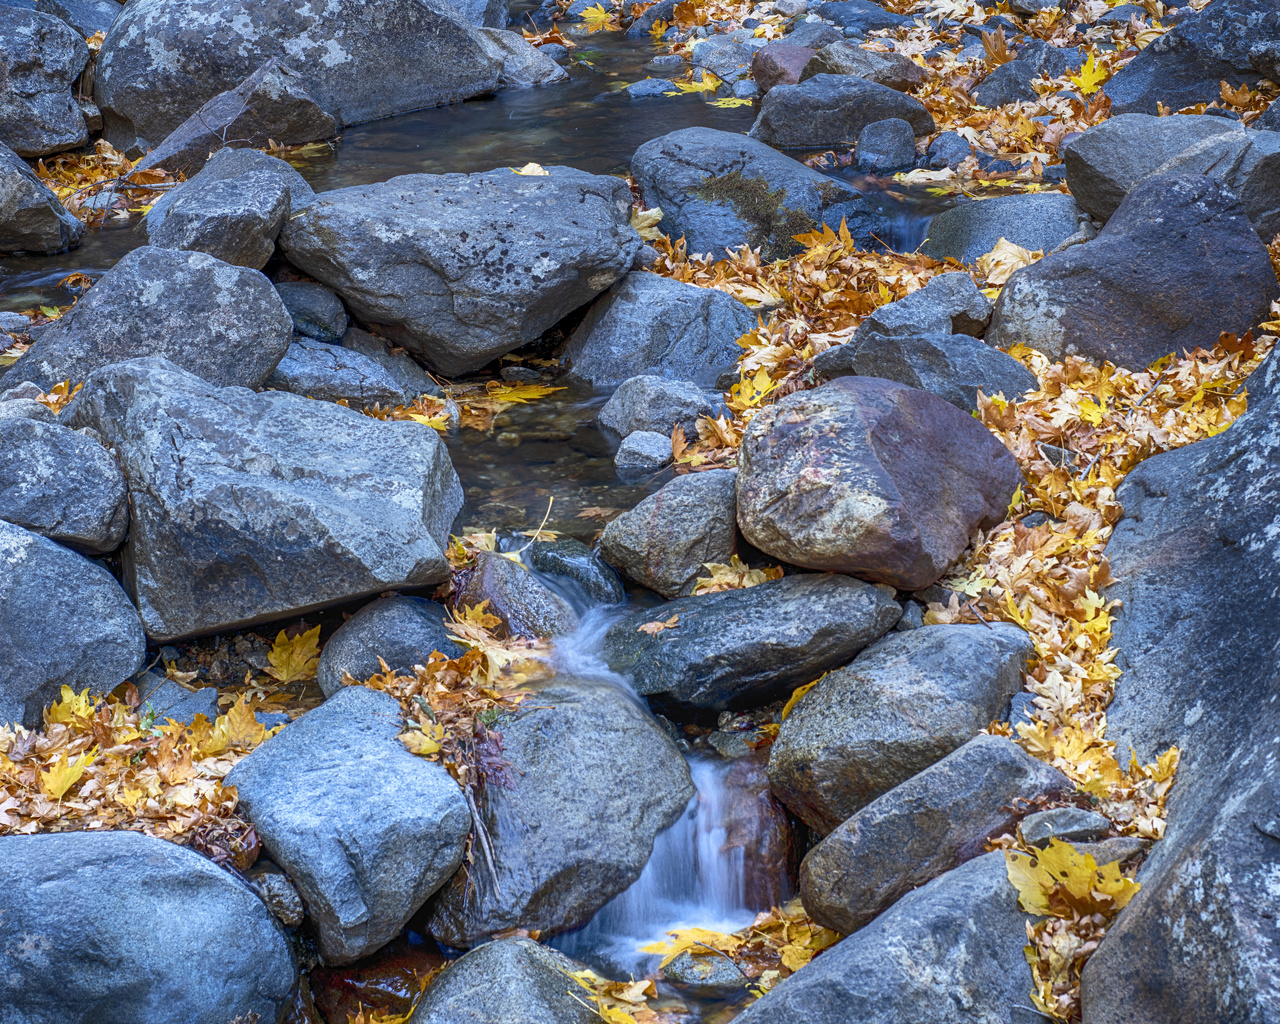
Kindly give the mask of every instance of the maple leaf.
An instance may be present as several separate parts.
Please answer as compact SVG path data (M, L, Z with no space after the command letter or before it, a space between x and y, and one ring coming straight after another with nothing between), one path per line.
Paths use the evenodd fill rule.
M660 207L654 207L643 210L633 210L630 221L631 226L643 240L651 241L663 236L657 225L662 220L663 212Z
M59 801L69 788L79 781L96 756L96 747L70 761L65 750L53 764L39 772L38 780L40 789L52 799Z
M989 286L999 286L1005 284L1015 271L1030 265L1043 257L1044 252L1032 252L1001 237L991 251L979 257L975 264L986 277Z
M587 506L576 514L576 518L593 519L602 522L608 522L620 515L624 510L619 508L596 506Z
M78 719L87 719L92 713L96 702L89 698L89 690L87 686L78 696L69 686L63 685L61 689L61 700L53 703L45 710L44 718L47 724L66 724Z
M653 40L658 41L662 39L670 25L668 22L661 19L657 19L650 28L649 35Z
M510 384L490 381L485 385L488 396L504 404L524 404L544 397L554 392L566 389L561 386L554 386L532 383L520 383Z
M1139 883L1122 875L1118 861L1099 867L1089 853L1079 853L1070 843L1054 838L1046 848L1033 856L1006 850L1006 863L1009 880L1018 891L1022 908L1033 915L1065 917L1072 913L1087 914L1099 913L1109 916L1124 908L1141 887Z
M719 932L703 928L696 927L668 932L670 939L649 944L640 947L641 952L664 955L659 968L665 967L681 953L686 951L705 952L709 950L730 953L742 946L744 940L736 935Z
M309 681L316 678L320 652L319 639L320 625L290 638L283 629L278 634L268 657L269 666L265 670L266 674L283 684Z
M651 636L655 636L667 629L673 629L678 627L679 623L678 613L673 615L665 621L658 620L640 625L636 630Z
M1081 68L1078 75L1071 76L1069 80L1072 84L1076 85L1083 96L1088 96L1098 91L1101 86L1111 77L1110 71L1096 60L1095 54L1090 53L1085 63Z
M587 27L590 34L610 27L611 13L605 10L600 3L581 12L580 18Z
M695 584L694 595L706 594L735 589L744 589L756 586L767 581L781 579L784 574L780 566L774 566L761 569L751 569L735 555L730 555L730 564L704 563L704 567L711 572L711 577L699 577Z
M682 82L674 81L670 83L675 87L675 91L666 93L666 95L673 95L695 93L713 93L722 85L722 80L712 73L704 69L702 82Z
M750 106L755 102L752 99L739 97L727 97L710 101L710 106L722 109L726 109L744 106Z

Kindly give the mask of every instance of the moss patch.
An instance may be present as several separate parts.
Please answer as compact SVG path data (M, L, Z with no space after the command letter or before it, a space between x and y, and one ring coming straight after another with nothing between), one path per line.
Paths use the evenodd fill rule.
M731 207L748 226L747 242L753 247L761 247L763 257L772 259L786 257L800 250L792 236L814 230L816 225L812 218L801 209L789 207L785 203L787 192L783 185L771 190L766 179L761 176L749 178L737 170L726 175L706 177L700 187L692 191L699 199Z

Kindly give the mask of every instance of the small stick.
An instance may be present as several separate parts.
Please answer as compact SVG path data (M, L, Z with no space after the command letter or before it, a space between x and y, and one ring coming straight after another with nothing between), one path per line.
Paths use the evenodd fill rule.
M982 615L972 600L966 601L966 607L968 607L978 619L985 626L989 629L993 628L987 620Z
M502 891L492 852L488 835L483 823L470 786L463 787L463 793L471 813L476 834L480 841L481 849L493 880L496 891L500 896Z
M705 948L714 953L726 959L746 980L751 980L744 970L730 957L722 951L716 949L708 944L694 940L694 944Z
M1135 409L1141 406L1155 391L1163 380L1169 369L1167 368L1161 371L1152 387L1145 393L1133 407Z

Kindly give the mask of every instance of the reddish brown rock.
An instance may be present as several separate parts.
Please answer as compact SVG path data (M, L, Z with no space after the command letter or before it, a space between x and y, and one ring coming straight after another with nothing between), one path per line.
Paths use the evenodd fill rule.
M980 423L937 396L877 378L845 376L814 390L795 393L759 413L749 426L739 452L738 523L747 541L769 554L801 567L846 573L908 590L918 590L938 580L963 552L974 529L992 527L1001 521L1022 475L1011 453Z
M725 847L727 851L741 849L743 858L744 900L749 908L762 911L781 905L793 894L797 852L786 811L772 793L767 773L767 752L761 751L733 762L726 778L726 789L730 795L723 823L726 830Z
M752 62L751 75L756 82L762 95L778 84L796 84L803 69L816 52L810 48L783 42L772 42L757 51Z

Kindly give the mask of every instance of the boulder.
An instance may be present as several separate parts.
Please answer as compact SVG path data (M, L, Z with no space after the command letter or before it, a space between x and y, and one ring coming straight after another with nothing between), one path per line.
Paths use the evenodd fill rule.
M125 479L113 456L96 441L60 425L50 425L31 418L0 418L0 518L88 554L111 552L122 543L129 519Z
M1280 366L1272 357L1248 379L1249 410L1224 434L1150 458L1131 471L1116 493L1125 510L1106 550L1117 580L1105 594L1125 602L1116 614L1113 636L1122 673L1108 715L1108 738L1127 761L1131 749L1142 764L1176 745L1183 752L1167 807L1167 829L1138 874L1142 889L1114 923L1084 971L1082 994L1085 1021L1177 1022L1265 1020L1275 1003L1275 918L1280 909L1274 885L1280 765L1274 754L1280 722L1273 696L1279 679L1274 651L1280 640L1280 564L1275 560L1274 507L1280 496Z
M377 405L392 407L405 404L409 400L393 376L375 361L342 346L299 337L292 344L265 383L266 387L331 402L346 401L354 408L362 409Z
M874 336L826 350L814 357L813 366L817 373L829 379L845 376L875 377L893 381L934 394L965 412L973 412L977 407L978 390L989 396L1000 394L1012 401L1024 393L1040 389L1036 377L1016 360L968 335L933 334L901 337Z
M148 242L162 248L206 252L229 264L257 269L263 268L275 252L275 240L289 213L289 191L278 176L263 172L250 172L230 179L195 187L194 183L178 188L183 192L167 209L163 218L156 224L148 223Z
M649 207L660 207L664 214L658 228L673 239L685 237L690 252L721 255L726 248L748 245L761 248L762 258L771 259L788 255L800 248L792 236L813 230L822 220L825 207L856 197L856 191L750 138L708 128L686 128L650 141L637 148L630 167Z
M507 938L485 943L456 961L431 984L408 1019L408 1024L490 1024L499 1020L504 1024L595 1024L600 1018L590 1003L586 989L579 992L577 982L568 976L583 967L560 953L527 938Z
M402 175L381 183L329 191L285 226L279 241L290 262L338 292L355 315L442 373L451 375L478 369L494 358L538 338L542 332L613 284L630 266L641 241L629 224L631 196L624 180L553 166L546 175L521 175L504 168L482 174Z
M292 327L286 310L267 278L255 270L231 266L205 253L142 247L126 254L59 320L42 332L28 351L0 379L0 388L31 380L46 390L64 380L83 381L94 371L119 361L151 356L162 357L218 386L261 387L289 346Z
M0 15L0 143L24 158L38 157L81 146L88 140L88 127L70 89L90 58L84 37L55 16L4 5Z
M676 425L680 425L688 438L693 438L698 417L714 415L715 407L704 389L693 383L646 374L625 379L599 413L598 420L601 425L624 437L638 430L647 430L667 434Z
M999 623L992 625L936 625L890 634L843 668L828 674L793 707L770 751L769 776L775 793L791 811L820 833L827 834L870 803L960 748L1002 713L1011 696L1022 689L1025 665L1035 649L1029 635L1014 625Z
M814 49L784 40L771 42L756 51L752 61L751 74L763 95L777 85L798 83L801 73L815 53Z
M1018 50L1016 59L996 67L973 91L973 99L984 106L997 107L1020 102L1036 103L1040 97L1031 84L1033 80L1040 77L1056 78L1078 69L1083 61L1080 52L1056 47L1040 39L1029 40Z
M509 0L458 0L454 5L473 26L494 29L505 29L510 19Z
M615 455L615 467L620 477L626 480L633 480L656 472L668 464L672 459L671 439L667 435L651 431L635 431L623 439Z
M409 355L407 351L363 330L350 326L342 337L341 345L377 363L390 374L410 402L424 394L443 398L444 392L427 371Z
M511 88L523 88L553 84L568 80L569 74L548 55L528 42L518 31L510 31L505 27L506 20L504 16L502 26L478 27L474 32L489 55L500 62L499 85Z
M615 386L639 374L707 385L714 384L721 372L735 364L742 351L736 341L757 326L757 316L742 303L723 291L692 285L644 271L633 271L596 301L571 336L565 352L572 376L597 386ZM670 423L659 430L670 435Z
M724 35L716 35L694 41L690 58L692 66L711 72L723 81L734 82L746 77L750 72L756 51Z
M793 23L792 31L784 37L784 41L792 45L805 47L817 51L834 42L842 41L844 36L841 30L820 20Z
M1275 49L1280 42L1280 10L1265 0L1220 0L1199 13L1187 12L1170 31L1145 48L1103 86L1110 100L1113 114L1137 112L1157 115L1160 102L1173 111L1202 102L1221 101L1220 82L1225 81L1233 88L1246 84L1255 87L1261 78L1280 78Z
M1280 296L1280 287L1266 251L1234 194L1218 180L1197 176L1160 176L1149 178L1132 191L1093 241L1069 248L1014 273L999 295L987 341L1001 348L1023 343L1059 360L1069 353L1138 370L1167 353L1214 346L1221 331L1243 333L1267 318L1270 303Z
M884 304L865 317L853 335L853 340L861 341L875 337L909 337L922 334L960 334L982 336L991 318L992 307L990 301L977 288L969 274L964 272L950 272L935 276L923 287L901 299Z
M912 18L895 14L868 0L830 0L817 6L817 13L819 17L847 31L862 34L877 30L912 26Z
M1014 457L983 425L936 395L871 377L841 377L816 389L794 393L758 413L747 428L739 453L738 522L744 536L756 548L790 563L812 569L850 573L907 590L923 589L938 580L965 550L974 529L989 529L1004 519L1009 500L1023 477Z
M106 694L143 666L146 643L138 613L109 571L45 538L0 519L0 606L6 610L0 621L0 725L18 721L28 728L40 728L44 707L58 698L63 685Z
M349 326L349 319L341 300L332 290L315 282L304 281L276 282L275 287L289 313L295 333L318 341L332 343L341 342Z
M1026 915L1019 909L1017 892L1008 880L1004 854L996 852L975 858L901 898L890 910L785 980L735 1018L736 1024L953 1024L958 1018L993 1024L1021 1024L1031 1016L1015 1016L1015 1007L1027 1005L1030 980L1024 956Z
M0 142L0 253L54 254L79 244L84 232L84 225L65 209L56 196L17 154Z
M172 131L140 161L139 169L158 167L191 178L202 169L211 153L226 146L263 149L273 142L278 145L289 146L331 138L340 132L336 120L320 107L302 84L302 75L272 56L236 86L214 96Z
M906 56L892 52L880 53L864 49L852 41L841 40L824 46L805 65L798 80L802 82L822 74L854 76L904 92L924 81L925 71Z
M669 26L674 20L674 8L676 0L660 0L646 8L631 22L625 33L628 38L644 37L649 35L655 23L659 20L665 21ZM586 0L578 0L580 4Z
M793 575L753 587L685 598L634 613L618 621L605 633L602 654L611 669L630 678L638 694L662 694L686 704L721 710L731 707L756 706L785 697L791 690L850 660L857 652L889 631L901 615L901 606L880 588L837 574ZM641 631L650 622L668 622L675 616L675 624L656 632Z
M284 393L216 387L162 359L123 362L95 372L63 415L74 427L93 426L118 453L129 486L132 517L122 565L150 636L160 642L206 632L225 631L404 586L423 586L449 577L443 553L449 527L462 505L462 489L437 432L419 423L378 421L349 409Z
M778 148L852 145L865 125L891 118L907 121L916 136L931 134L935 129L933 118L917 99L866 79L842 75L822 74L796 84L776 87L762 100L758 116L750 131L750 137Z
M936 259L955 258L966 264L973 264L981 256L994 249L1001 237L1032 251L1048 252L1078 230L1083 213L1071 196L1050 192L1012 195L962 203L934 217L928 226L928 236L920 248L922 252Z
M55 834L7 835L0 842L0 910L6 925L0 936L0 1003L11 1020L32 1024L60 1024L67 1021L146 1021L150 1024L224 1024L235 1019L273 1021L283 1016L290 1003L296 975L289 942L264 904L247 884L191 849L136 832L103 830ZM208 957L211 936L236 936L216 957ZM86 898L87 893L110 894L110 898Z
M526 700L527 711L498 725L511 786L488 784L479 799L480 815L493 849L497 883L479 853L473 865L456 873L430 905L427 926L438 942L465 949L509 928L540 929L544 936L578 927L638 878L652 851L655 836L681 816L694 792L688 767L672 741L634 697L613 681L560 678L542 686Z
M476 566L465 579L459 581L456 602L461 605L476 606L488 600L487 613L501 617L509 636L528 638L548 637L570 633L578 626L578 616L569 603L545 585L522 563L492 552L480 552Z
M415 664L425 664L433 652L440 652L451 658L460 657L465 651L444 625L447 614L443 606L422 598L400 595L378 599L364 606L334 632L321 651L317 676L318 684L326 697L332 697L342 689L342 678L348 673L360 683L381 672L380 657L393 671L410 674Z
M1075 786L1062 773L1028 754L1010 740L996 736L979 735L931 766L875 799L834 829L805 858L800 871L800 894L807 913L820 924L844 934L856 932L914 889L984 852L984 841L1015 830L1021 804L1047 797L1070 797Z
M1273 101L1263 113L1252 123L1251 127L1256 130L1280 131L1280 105Z
M692 594L697 577L711 575L704 563L727 563L736 550L736 471L714 470L675 477L632 509L609 522L600 539L602 556L624 575L669 599Z
M859 133L857 138L855 165L858 170L864 173L884 175L912 167L916 156L914 135L911 126L906 122L896 117L867 124Z
M115 0L33 0L6 0L8 6L31 8L60 19L86 39L98 32L106 33L123 6Z
M1022 838L1028 845L1042 847L1047 846L1052 839L1056 838L1073 844L1093 842L1103 838L1112 827L1111 821L1101 814L1075 807L1061 807L1029 814L1020 824Z
M580 590L586 599L580 604L621 604L625 599L625 590L617 573L583 542L572 538L563 537L553 541L535 541L525 552L529 565L544 576L557 576L557 583L562 591L567 583L571 589Z
M373 6L358 0L333 0L321 11L306 0L147 0L132 5L115 20L97 58L94 97L103 114L106 136L118 149L140 151L158 144L214 96L237 87L271 58L286 59L299 73L298 84L340 127L487 93L496 87L501 66L455 6L439 0L388 0Z
M444 767L409 752L399 740L401 709L393 696L357 685L344 688L237 763L225 780L237 789L240 813L249 820L272 859L287 871L300 893L316 931L321 954L328 965L349 963L373 952L398 935L406 922L461 865L472 818L460 789Z
M947 131L937 135L929 145L926 155L929 169L955 168L974 153L974 148L964 137L955 132Z

